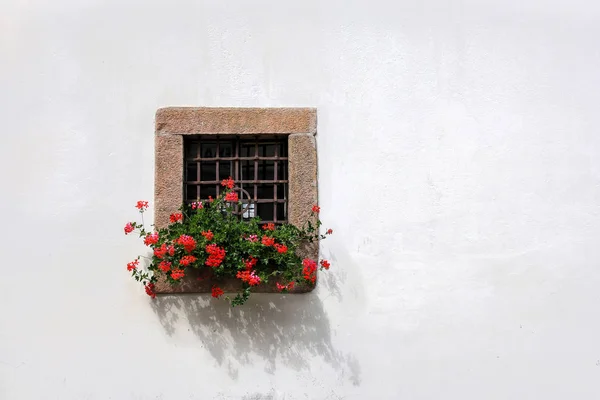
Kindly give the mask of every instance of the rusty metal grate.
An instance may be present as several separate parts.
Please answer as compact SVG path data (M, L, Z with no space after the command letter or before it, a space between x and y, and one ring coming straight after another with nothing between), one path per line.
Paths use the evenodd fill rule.
M205 200L219 195L222 189L220 185L221 180L231 176L240 190L240 199L244 204L243 218L248 219L258 216L262 222L282 223L287 221L288 189L288 152L287 136L273 136L261 135L251 136L212 135L202 136L186 137L184 143L185 157L184 170L184 194L186 202Z

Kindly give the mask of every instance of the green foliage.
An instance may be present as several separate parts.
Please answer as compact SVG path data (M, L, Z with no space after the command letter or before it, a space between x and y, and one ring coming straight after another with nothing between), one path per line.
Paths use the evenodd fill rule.
M306 221L302 229L290 224L275 226L271 224L261 226L259 218L244 220L234 211L241 207L231 180L225 180L222 186L231 187L213 201L182 206L179 213L171 215L171 222L166 228L160 229L155 233L148 233L142 225L132 222L131 226L139 230L140 236L154 251L147 273L134 269L132 273L134 278L146 285L146 292L153 297L153 286L159 275L165 275L170 284L178 284L189 268L204 269L209 268L217 279L233 278L243 280L242 290L232 299L228 298L233 306L244 304L257 284L266 284L273 279L277 280L277 286L280 291L291 289L294 285L308 281L314 282L316 275L316 269L308 270L303 267L303 260L297 254L298 247L305 242L312 242L327 237L319 233L321 222L318 218L318 206L313 208L315 222ZM222 293L219 288L213 290L213 297L220 297Z

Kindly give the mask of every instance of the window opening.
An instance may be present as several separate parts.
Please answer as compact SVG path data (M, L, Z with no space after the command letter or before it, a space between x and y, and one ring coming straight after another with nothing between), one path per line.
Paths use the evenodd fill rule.
M244 209L243 218L248 219L258 216L265 223L272 222L278 224L287 222L288 190L288 150L287 136L254 135L233 136L229 135L187 136L184 141L185 160L184 165L184 198L187 203L195 201L205 201L220 194L222 188L219 183L230 176L234 179L236 186L243 190L238 193Z

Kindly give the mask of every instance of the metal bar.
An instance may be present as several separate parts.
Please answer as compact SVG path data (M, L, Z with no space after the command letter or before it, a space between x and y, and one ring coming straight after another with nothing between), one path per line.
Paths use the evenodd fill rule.
M262 204L267 203L274 203L275 201L272 199L258 199L257 202ZM279 203L285 203L286 201L287 200L279 199L276 202Z
M270 203L274 203L275 201L272 199L260 199L256 200L256 202L261 204ZM278 199L277 202L276 200L277 204L281 204L286 203L286 200ZM196 201L194 200L188 200L186 201L191 202ZM201 200L207 200L207 198L205 198Z
M221 181L220 180L219 175L219 157L220 143L219 138L217 135L216 154L216 162L215 160L216 166L215 165L216 170L215 173L217 182ZM220 194L220 185L217 185L216 192L217 198Z
M233 159L235 167L234 175L234 179L235 181L239 181L240 180L239 173L239 140L235 140L234 142L235 146L234 152L235 156Z
M278 187L277 184L273 183L274 196L273 198L275 202L274 201L273 210L273 221L277 222L277 207L278 209L277 200L277 191ZM274 165L273 178L274 182L276 182L278 178L277 170L278 166L278 161L274 161ZM278 157L279 153L278 149L279 147L278 143L275 143L275 157Z
M201 162L197 160L197 181L201 181ZM196 198L197 200L201 198L201 194L200 187L199 184L196 188ZM197 157L200 158L201 154L201 145L200 141L198 141L197 146Z
M256 136L255 140L254 165L254 178L253 189L254 201L257 202L258 198L258 186L256 182L258 179L258 139ZM256 212L258 211L257 209Z
M289 183L289 181L287 180L276 180L278 181L270 180L238 180L237 183L252 184L278 184ZM211 180L209 181L187 181L184 183L193 184L220 184L221 181Z
M265 161L284 161L288 160L288 157L280 156L282 157L265 157L256 156L252 157L229 157L211 158L203 157L189 158L185 161L214 161L218 160L225 161L233 161L237 160L246 161L258 160Z

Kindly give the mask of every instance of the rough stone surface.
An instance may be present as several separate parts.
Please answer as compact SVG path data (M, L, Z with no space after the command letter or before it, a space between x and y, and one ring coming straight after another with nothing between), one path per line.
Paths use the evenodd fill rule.
M289 151L288 165L289 171L289 201L288 205L289 219L290 223L300 227L307 221L315 222L316 218L312 212L313 205L318 204L317 165L317 160L316 141L313 135L305 133L291 134L288 141ZM317 259L319 247L317 242L304 244L299 251L299 256Z
M271 134L316 133L316 109L312 108L204 108L182 107L171 107L159 109L156 114L156 132L160 134L255 134L267 133Z
M159 228L165 227L169 222L169 215L177 210L183 202L183 137L180 135L155 135L155 225Z

